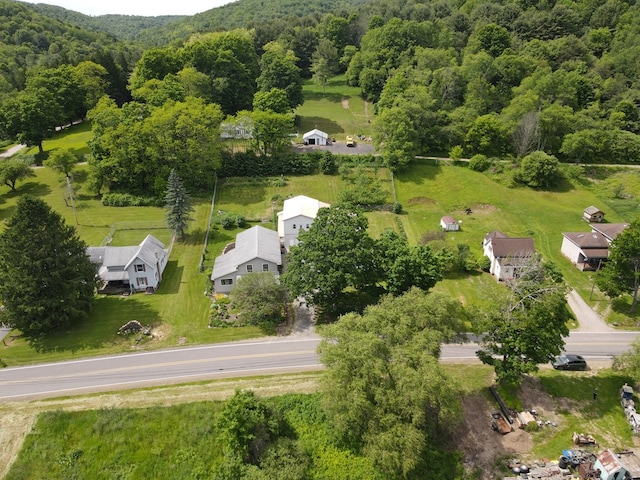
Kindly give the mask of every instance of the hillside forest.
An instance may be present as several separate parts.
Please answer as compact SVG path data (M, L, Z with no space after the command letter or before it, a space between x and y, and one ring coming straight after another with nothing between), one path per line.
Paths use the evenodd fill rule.
M308 77L323 85L334 75L344 74L349 85L357 86L377 113L372 125L375 142L390 168L401 168L416 155L445 155L520 158L539 150L562 161L585 163L636 163L640 151L639 74L640 17L636 3L617 0L541 2L372 1L366 5L343 5L335 11L277 18L259 23L247 12L245 28L215 32L202 25L200 31L159 46L150 46L49 18L24 3L1 0L2 41L0 52L0 128L3 136L36 146L57 127L89 116L93 121L92 163L98 189L161 191L169 169L190 164L189 170L205 175L190 188L209 186L224 153L218 135L211 134L224 122L251 118L256 130L250 151L265 158L281 152L294 128L293 110L303 103L301 84ZM163 144L174 140L196 149L182 156ZM153 28L176 34L175 20ZM191 164L204 154L208 158L206 167ZM137 168L125 165L125 158L138 158ZM194 119L190 129L179 125L184 118Z

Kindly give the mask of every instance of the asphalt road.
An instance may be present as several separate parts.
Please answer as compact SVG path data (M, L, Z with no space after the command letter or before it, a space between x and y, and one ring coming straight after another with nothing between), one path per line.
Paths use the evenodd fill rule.
M309 335L296 338L271 339L121 355L23 367L7 368L0 370L0 401L33 399L149 386L192 382L200 380L251 375L260 375L312 370L321 368L315 351L319 340L318 336ZM625 351L630 343L640 332L573 332L567 339L567 352L585 355L588 362L610 358ZM477 343L469 343L444 345L441 360L448 363L463 363L477 361L475 354Z

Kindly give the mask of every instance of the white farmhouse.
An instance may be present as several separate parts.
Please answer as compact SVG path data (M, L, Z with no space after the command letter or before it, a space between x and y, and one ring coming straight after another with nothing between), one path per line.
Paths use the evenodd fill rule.
M279 277L282 260L280 241L277 232L260 226L256 226L237 234L235 243L226 249L224 253L215 259L211 278L215 292L220 293L229 293L243 274L255 272L271 272L275 277Z
M138 246L129 246L115 247L111 246L95 247L87 247L87 253L91 262L96 265L97 275L102 283L99 290L108 291L112 289L128 290L132 293L143 291L150 293L154 293L162 279L162 275L168 261L169 253L162 242L151 235L147 236Z
M282 243L288 252L290 247L298 243L298 235L301 230L309 229L316 217L317 213L320 208L329 208L330 204L302 195L300 195L284 201L283 211L278 212L278 234Z
M535 253L534 243L532 238L512 238L499 231L494 231L487 234L483 241L483 247L484 255L490 258L490 273L493 274L498 281L507 281L518 277L521 269Z

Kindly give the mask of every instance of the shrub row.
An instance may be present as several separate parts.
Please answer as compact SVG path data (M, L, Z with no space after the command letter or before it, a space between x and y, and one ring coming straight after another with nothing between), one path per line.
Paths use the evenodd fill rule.
M134 206L162 206L162 200L154 197L144 197L126 193L119 193L108 193L103 195L102 200L102 204L105 206L121 207Z

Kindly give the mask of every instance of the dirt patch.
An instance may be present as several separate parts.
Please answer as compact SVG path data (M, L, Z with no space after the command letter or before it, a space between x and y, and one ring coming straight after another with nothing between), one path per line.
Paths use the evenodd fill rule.
M349 109L350 107L349 100L347 99L342 99L341 104L342 102L342 107L345 109Z
M534 460L530 456L533 445L532 436L521 428L505 435L500 434L492 430L490 416L492 412L497 410L498 406L480 394L463 398L464 421L457 428L455 436L458 445L463 455L465 466L470 470L477 472L479 480L492 480L499 477L497 473L497 468L501 460L516 457L523 461L530 462ZM554 422L558 421L557 410L562 409L571 409L575 407L565 399L556 399L544 392L538 379L533 377L525 377L518 392L518 396L522 404L523 410L536 410L539 420Z
M414 197L408 200L408 205L418 205L422 204L426 205L435 204L438 203L433 199L425 197Z
M490 204L477 204L470 207L472 209L472 213L476 213L487 214L492 213L498 210L499 209L495 206Z

